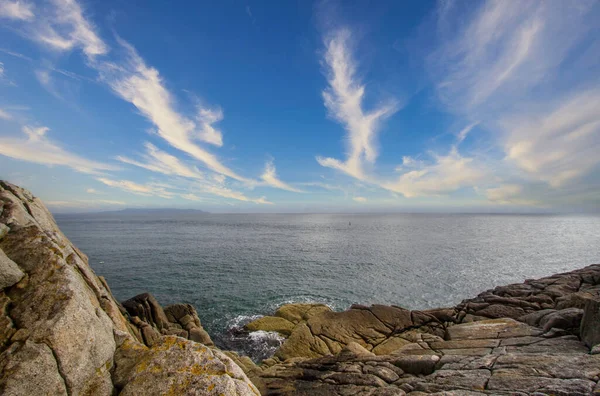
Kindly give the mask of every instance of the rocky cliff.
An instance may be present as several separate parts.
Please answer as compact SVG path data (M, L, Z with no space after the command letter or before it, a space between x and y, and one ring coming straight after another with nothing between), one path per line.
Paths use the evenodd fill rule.
M237 364L219 350L211 348L210 338L203 330L193 308L185 305L173 306L165 312L149 298L140 297L127 307L137 315L131 315L115 300L103 279L96 276L88 264L87 257L69 242L58 228L52 216L41 202L27 191L5 182L0 183L0 395L150 395L154 394L225 395L258 395L257 390Z
M215 348L192 305L178 304L163 308L150 294L143 294L118 304L105 281L90 269L85 255L76 249L60 231L42 203L25 190L0 181L0 394L11 395L259 395L414 395L577 395L600 394L600 265L593 265L576 271L489 290L454 307L414 312L401 307L377 305L369 306L355 305L345 312L334 312L322 304L297 304L282 306L272 315L247 324L247 331L276 331L287 338L273 357L256 366L249 358Z

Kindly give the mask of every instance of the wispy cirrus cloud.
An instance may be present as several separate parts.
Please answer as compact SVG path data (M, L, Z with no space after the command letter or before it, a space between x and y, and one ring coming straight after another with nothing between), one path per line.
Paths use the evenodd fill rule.
M537 114L533 111L502 120L501 124L505 132L504 145L507 160L512 162L536 179L546 182L552 187L559 188L570 182L574 181L589 172L600 163L600 108L600 88L578 93L571 97L565 99L554 108Z
M30 20L35 18L34 11L34 6L30 3L26 1L16 0L0 0L0 18L4 18L18 20Z
M96 180L110 187L117 188L130 193L146 196L157 196L163 198L170 199L177 195L176 193L168 190L163 186L156 184L142 184L127 180L116 180L104 177L96 178Z
M117 170L118 167L108 164L87 159L62 148L59 144L53 141L47 137L49 127L41 127L23 126L22 131L27 138L0 137L0 154L16 159L51 166L67 166L81 173L96 174L101 174L107 171Z
M76 48L80 48L88 58L93 59L94 57L108 53L109 49L102 39L97 35L95 26L84 16L84 12L80 4L74 0L51 0L49 7L44 8L44 12L31 24L26 27L27 34L32 38L48 48L61 52L71 50Z
M144 145L146 149L146 153L143 157L145 162L138 161L122 156L117 156L116 159L124 163L136 166L155 172L167 175L172 175L195 179L204 179L204 175L195 167L189 166L185 164L178 158L159 149L151 143L147 142Z
M366 178L364 163L373 164L378 156L376 137L380 123L396 112L398 108L398 103L394 101L389 101L377 106L373 110L367 111L363 108L364 104L365 88L356 74L356 65L351 52L351 33L349 29L342 28L327 35L324 40L326 51L324 59L327 69L327 76L329 87L323 91L324 103L331 117L343 125L347 133L347 157L345 161L327 157L317 157L317 161L323 166L339 170L351 176L362 180Z
M208 169L239 181L249 181L223 164L217 157L195 142L194 139L205 140L212 140L213 144L220 142L220 134L211 126L223 117L213 111L200 109L199 113L200 123L196 123L176 110L173 96L165 87L158 70L148 66L131 45L122 40L118 40L127 53L127 61L119 66L108 62L97 66L102 78L118 96L134 105L146 118L156 126L158 135L173 147L186 153L203 163Z
M261 176L261 179L269 186L288 191L301 193L303 191L292 186L284 182L278 178L273 160L271 160L266 163L264 172Z
M172 147L199 161L209 172L209 179L204 180L205 174L196 167L177 157L159 149L153 144L145 143L146 152L140 160L121 155L117 157L119 161L165 175L187 178L199 181L198 192L215 195L224 198L262 204L271 203L265 198L252 198L225 185L225 178L231 178L251 187L263 184L242 176L221 162L219 158L201 145L202 143L223 147L223 134L215 125L223 119L223 110L218 107L197 106L196 114L188 116L178 109L176 98L167 88L159 71L147 64L132 45L117 37L119 51L112 53L112 58L108 59L109 46L98 36L96 27L85 17L83 8L76 0L49 0L38 17L28 20L23 19L22 34L50 49L61 52L79 49L85 54L88 66L99 73L100 81L108 85L117 96L134 105L141 114L156 127L156 134L162 138ZM180 196L185 199L202 198L191 192L184 195L165 188L150 190L156 186L111 178L102 178L103 183L132 193L149 194L165 197ZM49 70L39 68L35 74L43 87L60 98ZM266 176L272 186L294 191L289 185L267 173ZM69 72L68 77L74 76Z
M7 111L4 110L0 108L0 119L7 120L11 120L13 118L11 114Z
M511 193L510 202L526 205L550 199L552 188L560 195L568 194L576 183L595 183L596 189L600 188L600 181L584 177L593 173L600 163L596 153L600 148L600 85L580 84L581 79L596 81L600 78L600 68L590 66L585 60L598 46L597 34L600 5L592 0L562 3L539 1L520 3L489 1L479 3L477 7L458 2L441 2L438 14L439 47L428 60L439 98L446 109L469 120L478 120L482 130L490 134L492 142L505 154L494 167L502 166L501 161L515 169L510 178L521 182L518 189L514 183L488 189L490 201L501 202L499 195ZM524 194L524 185L537 186L526 190L539 194L535 199L519 197ZM550 190L539 187L540 182L545 183Z
M113 200L66 200L60 201L52 200L44 202L52 209L87 209L102 208L118 206L124 206L127 204L123 201Z

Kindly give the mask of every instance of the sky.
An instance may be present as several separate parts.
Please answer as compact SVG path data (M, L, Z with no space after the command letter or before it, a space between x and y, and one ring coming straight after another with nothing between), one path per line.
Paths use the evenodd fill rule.
M519 1L242 1L0 0L0 178L30 189L55 212L78 212L143 207L194 208L217 212L600 212L600 2L592 0Z

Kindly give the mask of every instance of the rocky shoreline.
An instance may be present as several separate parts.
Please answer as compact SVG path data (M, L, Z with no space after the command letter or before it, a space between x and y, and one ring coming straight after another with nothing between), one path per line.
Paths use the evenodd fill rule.
M273 314L246 324L246 331L274 331L286 338L273 357L256 364L250 358L216 348L204 329L193 305L177 304L162 308L150 294L143 294L119 304L103 278L95 275L86 258L61 232L44 204L25 189L0 181L0 395L56 394L61 395L386 395L577 395L600 394L600 264L592 265L579 270L488 290L454 307L419 311L384 305L356 306L339 313L322 304L285 304Z

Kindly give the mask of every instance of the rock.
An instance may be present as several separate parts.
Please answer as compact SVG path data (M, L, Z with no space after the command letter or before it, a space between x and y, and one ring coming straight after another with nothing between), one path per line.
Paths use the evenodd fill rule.
M12 286L20 281L25 275L17 265L11 259L7 257L5 253L0 249L0 290Z
M275 354L275 357L284 360L295 357L321 357L332 353L325 342L312 334L309 328L306 324L299 324L293 331L290 336L279 348Z
M388 383L392 383L398 380L401 377L395 371L389 368L383 366L375 365L366 365L363 369L363 373L367 374L371 374L376 376Z
M512 392L516 391L532 393L537 392L544 394L559 395L580 395L582 396L591 394L595 383L589 380L577 379L560 379L537 376L523 376L514 371L497 371L492 374L487 384L487 389L494 391L508 391Z
M483 339L506 338L517 336L539 335L541 331L512 319L507 318L503 319L497 319L487 320L457 325L448 328L448 336L450 340L462 340Z
M378 345L374 348L373 348L372 352L377 355L387 355L392 353L398 350L406 345L411 344L411 342L399 336L394 336L396 337L391 337L387 339Z
M194 327L196 328L192 328L189 332L189 339L196 342L203 344L207 346L213 346L214 344L209 335L202 327Z
M575 355L547 354L542 352L537 354L507 354L498 357L493 368L499 370L516 370L518 375L529 376L537 376L541 373L549 377L565 379L574 379L578 378L583 379L594 380L600 376L600 356L582 353ZM552 348L548 348L547 351L552 351Z
M296 303L292 304L287 304L280 307L276 310L275 316L285 319L295 324L306 321L313 316L318 315L325 312L332 312L331 308L326 305L322 304L315 304Z
M375 354L374 353L369 351L363 347L359 344L354 342L351 342L345 346L340 352L339 354L341 355L362 356L375 356Z
M42 343L38 344L27 340L24 344L20 343L13 343L10 348L3 352L0 358L0 370L2 374L0 381L0 389L3 395L9 395L14 396L21 395L26 396L39 394L42 391L49 395L68 395L64 379L61 376L55 359L51 349L46 345Z
M552 328L557 328L561 329L579 331L580 324L583 314L583 310L576 308L567 308L552 312L542 317L539 322L539 326L543 328L544 333Z
M490 370L481 369L477 370L440 370L426 377L427 382L437 385L434 389L444 390L449 389L459 389L480 390L484 390L487 383L491 375Z
M244 326L247 331L268 331L266 332L274 331L279 333L285 336L289 336L295 328L295 324L286 319L281 317L265 316L252 321Z
M476 311L478 316L482 316L490 318L511 318L515 319L522 316L526 313L522 308L508 305L494 304L478 311Z
M561 310L567 308L571 308L584 309L586 301L590 298L595 297L592 293L585 291L580 291L578 292L572 293L565 296L559 297L556 302L556 309Z
M172 331L181 327L183 329L187 332L187 338L193 341L201 343L208 346L215 346L209 334L204 329L202 326L196 310L191 304L175 304L165 307L164 312L169 322L168 327Z
M164 337L150 349L131 341L125 341L117 351L115 355L116 368L114 373L115 385L121 388L120 395L151 395L166 394L189 395L260 395L257 389L238 366L234 364L231 359L221 352L193 342L172 336Z
M532 326L540 326L540 322L543 318L551 313L556 312L556 310L554 309L544 309L542 310L536 311L523 316L517 319L520 320L518 321L524 322Z
M583 342L590 348L600 344L600 298L589 298L586 302L584 311L580 327L580 336Z
M218 366L223 375L208 379L208 386L214 383L214 392L221 390L228 394L258 394L244 376L241 369L219 351L209 351L205 346L173 337L163 337L159 331L183 330L180 325L170 323L156 301L150 295L136 299L132 312L142 315L149 323L128 314L131 321L124 317L125 310L114 298L105 282L94 274L86 258L59 230L52 216L40 201L25 190L0 180L0 277L2 281L0 295L0 392L7 395L30 395L39 394L80 395L89 394L105 396L144 389L140 394L155 394L161 390L171 390L178 394L178 387L187 389L189 394L195 394L194 385L207 377L195 374L204 371L209 372ZM184 384L185 372L177 373L164 369L168 377L149 372L158 368L161 361L170 364L172 370L183 370L182 365L188 362L197 363L192 374L196 377ZM193 331L201 328L193 307L189 306L188 318L183 319ZM118 346L136 345L128 349L126 357L114 355ZM181 340L176 349L165 347L170 339ZM134 366L137 373L116 378L112 372L129 373ZM145 384L126 382L145 378L152 376L152 381ZM137 341L143 340L157 348L149 349ZM15 265L21 272L13 277Z
M436 355L402 355L394 357L393 364L400 368L405 372L411 374L428 374L432 373L435 369L435 365L440 359L440 357Z
M169 329L169 322L163 309L153 296L148 293L143 293L132 298L122 303L123 306L131 316L136 316L141 320L160 330L164 328Z
M433 342L429 344L431 348L436 350L445 349L455 349L492 348L499 346L501 340L495 339L467 339L465 340L445 341L441 341Z

